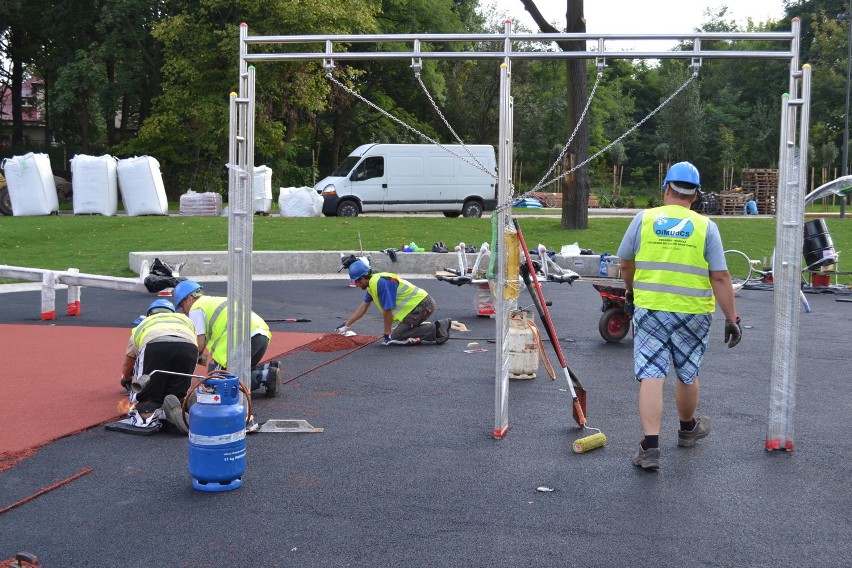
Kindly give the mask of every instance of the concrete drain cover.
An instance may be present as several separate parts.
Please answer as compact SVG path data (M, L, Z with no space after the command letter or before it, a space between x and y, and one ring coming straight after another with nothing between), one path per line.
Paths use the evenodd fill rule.
M297 433L320 433L325 430L322 428L315 428L310 423L305 420L272 419L268 420L260 427L259 432Z

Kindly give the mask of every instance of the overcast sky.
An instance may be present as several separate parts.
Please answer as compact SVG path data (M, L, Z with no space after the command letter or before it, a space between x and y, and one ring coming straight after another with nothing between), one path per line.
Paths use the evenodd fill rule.
M770 19L779 20L783 15L783 0L732 0L724 1L706 0L585 0L584 9L588 33L609 33L654 34L691 32L705 22L704 13L707 8L717 9L724 5L728 6L730 18L744 24L749 16L756 22L764 22ZM532 31L539 31L519 0L481 0L480 5L494 4L499 11L524 24ZM564 29L566 0L539 0L535 3L549 22L557 22L558 29ZM677 42L660 44L642 41L640 46L643 51L668 50ZM607 42L607 50L612 51L614 47L621 49L641 49L636 45L626 45Z

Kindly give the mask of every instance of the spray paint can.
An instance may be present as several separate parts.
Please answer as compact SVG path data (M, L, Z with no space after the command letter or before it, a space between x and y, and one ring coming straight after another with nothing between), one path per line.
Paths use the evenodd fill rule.
M196 389L196 402L189 410L189 470L194 488L202 491L217 492L233 490L241 486L246 464L246 409L240 401L239 378L234 375L222 373L214 377L208 377Z

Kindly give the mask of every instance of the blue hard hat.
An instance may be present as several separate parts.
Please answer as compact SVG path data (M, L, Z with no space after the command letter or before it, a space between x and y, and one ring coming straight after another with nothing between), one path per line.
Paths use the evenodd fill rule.
M169 311L174 312L175 308L173 304L168 300L163 298L159 298L161 299L154 300L149 306L146 311L146 315L150 315L153 310L158 309L165 309Z
M357 260L351 264L348 269L350 280L351 282L355 282L355 281L371 272L370 266L365 262L361 260Z
M185 280L178 283L174 289L173 294L175 305L180 306L180 305L184 299L197 290L204 289L201 285L192 280Z
M691 184L697 189L701 188L699 172L696 167L689 162L684 161L675 164L670 167L663 182L662 189L665 190L666 183L673 182L681 182ZM690 194L695 192L685 187L676 187L675 189L680 193Z

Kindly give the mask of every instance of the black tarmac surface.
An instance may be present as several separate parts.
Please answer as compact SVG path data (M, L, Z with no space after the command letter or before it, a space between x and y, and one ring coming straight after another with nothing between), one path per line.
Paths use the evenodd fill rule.
M91 466L93 472L0 515L0 560L24 549L37 555L46 567L257 566L261 567L510 566L852 566L852 472L850 350L852 304L837 302L834 294L808 295L814 313L801 315L795 421L795 452L765 452L773 314L771 292L746 291L737 299L745 330L742 344L731 350L723 345L723 320L717 313L702 373L701 413L712 417L713 432L693 449L677 448L672 378L668 382L662 441L662 469L656 473L636 469L629 460L641 436L635 400L638 387L632 378L632 340L607 345L599 336L600 298L589 282L544 286L568 362L587 387L589 424L602 429L609 439L605 448L574 455L570 443L581 435L572 419L563 375L548 341L545 350L559 373L553 382L540 367L538 379L510 382L508 436L494 440L495 389L494 321L475 317L474 288L415 279L438 300L437 317L452 317L470 328L441 346L385 347L375 343L320 367L341 354L298 351L282 358L283 380L299 377L281 388L278 398L255 400L257 418L305 419L325 432L310 434L258 433L247 438L247 467L242 488L222 493L199 492L190 485L187 438L167 431L148 438L109 432L100 427L54 442L0 476L0 509ZM255 282L254 309L268 318L303 317L313 321L271 325L277 331L329 332L354 310L362 294L339 280ZM39 292L0 293L0 322L66 326L126 326L153 298L149 295L83 289L83 316L39 323ZM380 334L379 312L373 311L353 328L362 334ZM69 378L86 371L84 361L68 361ZM475 341L488 353L463 353ZM40 386L32 397L51 396L49 386ZM207 290L224 294L225 283L211 283ZM4 357L28 356L3 346ZM33 383L38 384L38 364L33 361ZM520 305L532 304L524 291Z

